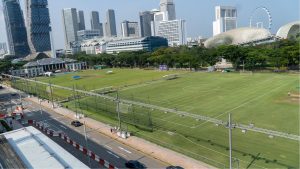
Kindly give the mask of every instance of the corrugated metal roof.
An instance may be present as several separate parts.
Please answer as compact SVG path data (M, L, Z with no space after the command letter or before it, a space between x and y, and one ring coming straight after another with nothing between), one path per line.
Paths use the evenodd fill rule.
M59 58L46 58L32 62L29 62L23 66L26 67L30 67L41 66L55 64L60 64L67 63L76 62L76 60L68 58L63 59Z
M5 137L23 162L26 166L26 168L37 168L50 169L56 168L54 169L75 168L88 168L87 166L77 159L71 154L65 150L53 141L38 130L33 127L27 127L22 129L13 131L12 132L4 133Z

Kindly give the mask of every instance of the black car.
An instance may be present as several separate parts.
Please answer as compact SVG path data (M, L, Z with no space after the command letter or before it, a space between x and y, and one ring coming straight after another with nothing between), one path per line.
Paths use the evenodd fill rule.
M168 169L185 169L179 166L169 166L165 168Z
M83 125L84 124L77 120L74 121L72 121L71 124L72 125L76 127L79 127Z
M138 161L131 160L126 163L125 164L126 167L130 169L146 169L145 165L141 163Z

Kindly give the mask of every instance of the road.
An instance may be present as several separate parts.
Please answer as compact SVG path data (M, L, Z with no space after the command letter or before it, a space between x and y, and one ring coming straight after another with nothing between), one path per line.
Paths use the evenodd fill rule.
M84 130L83 126L79 127L75 127L70 125L72 120L47 109L40 110L40 106L34 103L30 102L23 102L23 104L26 108L25 113L25 121L28 119L35 120L38 122L42 121L48 125L52 129L56 131L61 131L67 134L71 139L84 146L86 146L100 157L108 161L114 165L119 168L125 168L126 161L131 160L137 160L143 164L148 168L164 168L168 165L160 161L138 151L115 140L102 134L97 131L87 127L86 129L87 137L87 142L85 141ZM81 161L92 168L96 168L100 166L93 160L84 155L79 151L72 146L68 144L61 139L57 137L49 137L52 139ZM19 95L11 96L12 92L5 89L0 89L0 105L2 100L3 101L10 103L10 98L12 98L12 103L18 103ZM6 108L10 109L11 105L9 104L3 104Z

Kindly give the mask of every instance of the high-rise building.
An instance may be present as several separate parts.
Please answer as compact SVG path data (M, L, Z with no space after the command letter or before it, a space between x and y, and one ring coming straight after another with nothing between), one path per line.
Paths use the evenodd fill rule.
M151 11L143 11L145 12L141 12L139 13L140 19L140 26L141 36L144 37L151 36L151 22L154 21L154 13Z
M19 0L3 0L3 12L5 20L8 43L9 50L11 55L15 55L17 57L24 57L30 54L30 50L28 44L27 34L25 25L22 11L20 5Z
M153 21L152 24L152 35L154 36L158 36L166 38L168 41L169 46L175 46L186 45L186 31L185 20L170 20L168 21Z
M169 20L175 20L176 18L175 4L174 4L173 0L160 0L160 11L162 12L166 12L167 14L168 21Z
M78 11L77 16L78 26L78 30L85 30L86 28L85 29L85 24L84 11L80 11L82 10Z
M106 36L109 37L117 36L116 23L115 18L115 14L114 10L110 9L107 12L106 17L106 21L105 26Z
M139 26L138 22L134 22L126 21L126 20L122 22L121 25L121 32L123 37L137 37L141 36L139 34Z
M0 43L0 55L4 55L8 53L7 48L7 47L6 43Z
M92 11L91 14L91 30L99 30L100 32L100 36L102 37L104 33L103 32L103 25L100 21L99 17L99 13L96 11Z
M213 23L213 34L214 36L223 32L229 31L229 30L238 28L237 27L237 10L235 7L227 6L216 6L215 9L215 20Z
M70 49L71 43L78 40L77 36L77 32L79 28L78 27L77 14L77 10L74 8L66 8L62 10L63 18L63 22L65 38L65 47L66 49Z
M50 24L50 19L48 5L48 1L46 0L25 0L26 21L27 27L27 34L29 47L32 53L40 52L51 51L51 42L50 33L51 29Z

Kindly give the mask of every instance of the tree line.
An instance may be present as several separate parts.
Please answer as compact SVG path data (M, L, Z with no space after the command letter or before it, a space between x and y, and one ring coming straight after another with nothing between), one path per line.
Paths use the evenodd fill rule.
M213 48L207 48L200 46L190 47L184 46L159 48L152 52L142 51L121 52L116 54L109 54L105 53L94 55L88 55L82 52L72 55L62 56L65 57L72 58L81 61L87 62L90 67L97 65L105 65L109 67L147 68L157 67L160 65L166 65L170 68L183 68L199 70L214 65L223 58L231 62L236 70L244 68L251 71L268 69L277 70L299 70L299 48L300 38L296 39L282 40L272 43L262 45L250 46L246 46L226 45ZM23 66L26 62L12 63L10 59L0 60L0 72L7 72L12 69L18 69Z
M125 67L136 68L157 67L160 65L166 65L170 68L188 68L197 70L203 68L214 65L223 58L232 63L234 68L238 70L244 68L248 70L252 70L274 69L278 70L283 69L299 69L299 40L281 40L276 42L268 44L253 46L247 46L225 45L210 49L200 46L196 46L190 48L186 46L174 47L160 48L152 52L142 51L121 52L116 54L109 54L105 53L96 55L88 55L84 53L80 53L73 55L65 56L82 61L86 61L89 66L100 65L105 65L111 67Z

